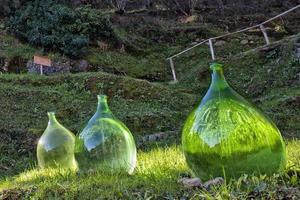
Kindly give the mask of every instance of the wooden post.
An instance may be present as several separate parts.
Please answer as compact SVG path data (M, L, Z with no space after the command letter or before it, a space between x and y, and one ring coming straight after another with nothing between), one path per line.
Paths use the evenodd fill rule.
M172 73L173 79L173 80L176 84L178 81L176 75L175 69L174 65L173 58L169 58L170 65Z
M215 60L215 55L213 45L212 39L209 39L209 43L211 56L213 61Z
M265 39L267 45L271 44L270 43L270 41L268 37L267 32L264 26L263 25L262 23L260 26L260 28L261 30Z
M40 75L43 75L43 65L40 65Z
M40 75L43 75L44 74L43 69L44 66L51 66L52 64L51 59L46 56L41 56L35 55L34 58L34 64L39 65L40 67Z

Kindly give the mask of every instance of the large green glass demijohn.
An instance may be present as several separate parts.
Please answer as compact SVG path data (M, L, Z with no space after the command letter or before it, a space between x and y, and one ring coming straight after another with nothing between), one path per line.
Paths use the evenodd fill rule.
M83 170L99 170L113 172L123 172L132 174L136 166L137 155L136 151L136 147L133 136L127 127L122 122L115 118L108 106L107 100L107 96L103 95L98 95L98 105L97 110L93 117L89 121L87 125L80 134L76 147L76 157L79 164L79 168Z
M41 168L66 168L74 170L77 168L77 164L75 160L74 150L75 146L75 136L68 130L64 127L56 120L55 113L49 111L48 115L49 119L48 125L46 129L41 137L38 142L37 149L37 155L38 163Z
M207 180L214 177L237 178L244 174L265 174L269 175L284 169L286 162L286 157L285 146L281 135L275 124L230 87L224 78L222 65L215 63L210 66L212 73L212 81L209 90L201 102L192 112L187 119L183 128L182 143L183 150L188 164L194 174L203 180Z

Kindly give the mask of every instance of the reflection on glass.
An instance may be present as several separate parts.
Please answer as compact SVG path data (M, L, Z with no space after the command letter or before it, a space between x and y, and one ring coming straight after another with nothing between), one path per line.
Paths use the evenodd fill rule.
M271 174L284 169L286 163L285 146L280 133L275 124L257 109L238 94L229 86L224 77L223 72L222 65L218 64L211 64L212 72L212 81L209 90L199 105L192 112L187 119L183 129L182 144L187 163L194 173L197 176L204 180L214 177L223 176L227 178L236 178L244 174Z
M96 113L95 113L79 136L76 146L76 157L79 164L79 168L83 170L107 170L113 172L126 172L132 174L136 165L136 146L132 135L128 128L120 121L114 117L107 104L107 97L104 95L98 95L98 105Z
M53 112L48 113L49 120L48 125L45 131L41 137L38 143L37 150L37 155L38 163L41 168L54 168L58 167L59 168L63 168L76 169L77 165L75 159L74 153L75 141L75 136L70 131L65 128L57 121Z

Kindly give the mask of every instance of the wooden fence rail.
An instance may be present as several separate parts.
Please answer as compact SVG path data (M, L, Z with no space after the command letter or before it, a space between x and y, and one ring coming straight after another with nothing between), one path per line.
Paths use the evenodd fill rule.
M300 8L300 4L282 13L263 22L259 24L249 27L233 32L232 32L222 35L215 37L210 38L200 42L191 47L188 48L178 53L167 58L171 68L173 78L173 82L176 82L177 84L178 80L176 74L175 66L174 62L174 58L178 57L183 54L203 44L208 42L209 44L209 48L212 59L213 60L217 59L216 58L214 49L213 45L213 41L217 40L218 39L233 35L239 33L245 32L251 29L259 28L262 32L267 46L268 45L271 43L268 36L267 32L264 25L272 21L289 13L299 8Z

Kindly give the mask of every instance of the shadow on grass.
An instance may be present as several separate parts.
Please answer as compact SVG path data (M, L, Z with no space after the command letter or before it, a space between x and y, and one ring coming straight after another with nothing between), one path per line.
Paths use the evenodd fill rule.
M204 191L200 188L186 188L176 182L183 176L190 176L189 170L185 163L184 157L179 147L175 145L167 147L157 147L138 152L138 167L133 175L110 173L98 171L85 173L81 172L75 172L59 169L52 169L42 170L34 169L23 173L15 177L11 177L5 181L0 182L0 197L4 194L11 195L20 194L43 199L51 198L82 199L94 199L98 197L110 199L145 199L149 198L158 199L172 199L182 197L193 198L191 197L204 198L215 197L220 194L224 199L228 195L236 194L244 198L250 196L262 198L266 197L275 191L280 196L282 192L287 197L291 192L296 197L298 197L300 182L298 169L300 168L300 153L299 155L300 144L299 140L288 141L287 146L289 162L289 170L281 175L276 175L268 177L264 176L255 177L251 176L245 176L238 179L229 181L224 185L217 188L212 188L211 191Z

